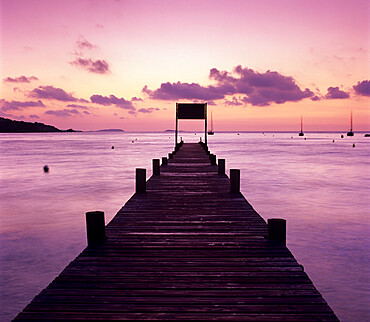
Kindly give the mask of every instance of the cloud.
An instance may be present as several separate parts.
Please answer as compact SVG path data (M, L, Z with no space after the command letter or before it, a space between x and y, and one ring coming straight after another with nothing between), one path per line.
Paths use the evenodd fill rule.
M317 95L314 96L310 98L312 101L317 101L322 99Z
M138 110L138 112L143 113L151 113L155 111L159 111L161 109L157 108L153 108L153 107L151 108L142 108Z
M92 44L82 36L81 36L79 40L77 42L77 47L81 50L88 49L90 50L96 47L96 46Z
M39 100L35 102L36 101L27 101L23 102L17 101L9 101L3 100L1 101L2 111L4 111L5 112L11 110L21 110L30 107L45 107L45 105Z
M90 107L83 105L72 104L68 104L67 107L74 108L85 109L85 110L90 108Z
M143 99L135 97L132 97L131 100L132 102L137 101L143 101Z
M231 101L226 100L225 103L225 105L232 106L238 106L243 105L243 103L239 101L236 97L233 97Z
M29 118L40 119L40 117L34 114L30 115L29 114Z
M54 87L52 86L39 86L39 87L32 90L28 95L31 97L39 98L44 99L52 99L66 102L70 101L75 102L77 101L82 102L87 102L86 100L82 99L78 99L74 97L72 93L68 93L63 90L64 89Z
M155 90L151 90L146 86L141 90L152 99L169 100L189 99L187 100L216 100L225 98L226 95L244 94L243 102L247 104L251 104L255 106L267 106L273 103L280 104L287 102L295 102L307 98L313 97L314 93L307 88L302 91L292 76L285 76L277 72L269 70L263 73L258 73L252 69L244 68L240 65L234 68L233 72L221 71L215 68L210 69L209 78L217 83L216 85L202 86L196 83L183 83L179 82L175 83L162 83L160 87Z
M361 82L356 83L358 84L356 85L354 85L353 88L355 90L356 94L364 96L370 96L370 82L369 80L365 80Z
M110 67L108 62L104 60L95 60L95 61L90 58L88 59L81 58L77 58L73 61L69 63L72 65L77 66L82 68L92 73L103 74L109 74L110 72Z
M38 78L34 76L27 77L22 75L23 76L15 77L17 78L8 77L3 80L4 82L21 83L30 83L31 81L38 80Z
M160 88L153 91L149 90L146 85L142 90L142 92L148 94L151 99L168 100L177 100L182 99L195 100L212 100L219 99L223 98L225 94L220 91L217 87L210 86L204 87L196 83L183 83L179 82L170 84L172 83L167 82L161 84Z
M326 90L328 90L328 92L325 96L326 99L345 99L350 97L350 95L346 92L343 91L338 88L340 87L330 87Z
M92 95L90 98L91 102L94 103L106 106L110 105L114 105L120 108L135 111L135 107L133 105L131 101L128 101L123 98L117 98L116 96L112 95L108 96L96 95Z
M69 117L73 115L80 114L80 112L75 109L65 109L61 110L47 110L44 114L53 115L57 117L63 117L61 118Z

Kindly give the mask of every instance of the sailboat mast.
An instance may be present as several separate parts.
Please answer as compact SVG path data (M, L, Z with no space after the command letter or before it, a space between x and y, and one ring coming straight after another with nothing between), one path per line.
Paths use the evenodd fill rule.
M351 122L350 130L352 133L352 126L353 128L352 121L352 110L351 112L351 120L350 118Z
M211 110L211 130L213 133L213 114Z
M301 132L303 132L303 118L301 114Z

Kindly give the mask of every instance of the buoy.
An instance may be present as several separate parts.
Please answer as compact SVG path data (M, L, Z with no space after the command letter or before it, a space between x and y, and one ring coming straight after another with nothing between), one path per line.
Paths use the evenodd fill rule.
M334 140L331 142L336 142Z
M306 140L306 138L303 139Z
M353 142L353 147L355 147L355 144Z
M111 149L114 149L114 146L112 146Z
M341 134L341 138L344 138L343 134L342 136Z
M43 169L44 171L45 172L49 172L49 168L48 165L44 165Z

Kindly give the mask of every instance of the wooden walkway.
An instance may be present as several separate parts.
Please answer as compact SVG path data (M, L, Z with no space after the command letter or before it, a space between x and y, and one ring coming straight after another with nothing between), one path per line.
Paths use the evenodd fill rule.
M254 210L240 193L229 194L230 181L227 175L217 175L217 166L211 165L209 159L200 144L184 144L167 165L161 165L161 176L152 176L147 183L147 192L134 195L106 227L107 239L103 245L95 248L87 248L63 270L61 274L45 289L17 316L16 320L212 320L237 321L339 321L335 315L287 248L281 244L266 240L266 223Z

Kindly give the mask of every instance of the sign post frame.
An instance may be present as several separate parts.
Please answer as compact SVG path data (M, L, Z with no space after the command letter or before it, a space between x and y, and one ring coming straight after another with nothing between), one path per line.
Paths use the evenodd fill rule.
M175 139L175 146L177 145L178 141L178 120L181 119L204 119L205 121L205 143L207 146L207 103L180 103L176 102L176 118ZM192 107L193 111L197 112L192 118L191 113L187 115L184 115L183 110L180 111L180 109L184 109L186 104ZM203 108L203 114L202 116L199 112L201 112L200 108ZM199 106L199 110L194 109L194 108L198 108Z

